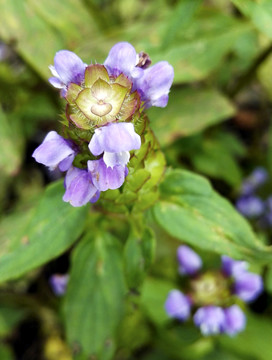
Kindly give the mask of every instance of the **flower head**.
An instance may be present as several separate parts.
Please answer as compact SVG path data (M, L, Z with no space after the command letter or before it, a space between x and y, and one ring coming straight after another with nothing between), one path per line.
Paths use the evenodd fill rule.
M239 212L249 218L254 218L258 217L263 213L264 209L264 204L262 200L258 197L254 195L250 195L248 196L244 196L240 197L236 203L236 206Z

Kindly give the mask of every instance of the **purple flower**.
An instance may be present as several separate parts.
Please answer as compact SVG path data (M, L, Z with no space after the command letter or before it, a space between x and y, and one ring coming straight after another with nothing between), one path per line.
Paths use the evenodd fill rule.
M96 129L94 134L89 144L89 148L92 154L96 156L100 155L104 153L103 157L104 161L107 167L113 168L117 165L122 165L123 167L128 163L130 156L129 151L139 149L141 145L141 139L139 135L135 132L134 127L132 123L127 123L123 122L121 123L115 123L104 126Z
M168 100L168 94L174 78L174 72L173 68L167 61L162 61L145 70L143 76L136 80L136 88L140 94L141 100L145 102L145 108L148 108L152 106L163 107L167 106Z
M98 160L88 161L88 168L90 175L91 173L93 183L96 188L100 191L105 191L109 189L116 189L122 186L123 183L127 174L127 166L117 165L113 167L107 167L107 166L102 158Z
M133 46L127 42L119 42L112 47L107 58L104 63L104 64L108 71L111 76L117 77L122 73L128 77L128 78L133 79L137 78L143 75L144 70L137 66L139 58Z
M69 278L69 275L67 274L63 275L59 274L55 274L51 276L49 280L50 285L53 291L56 296L62 296L65 294Z
M60 171L65 171L69 169L73 162L76 152L73 148L72 142L63 138L54 131L50 131L47 135L40 146L34 151L33 156L37 162L41 163L47 166L52 170L59 166Z
M64 183L66 189L65 193L63 197L63 201L68 202L75 207L83 206L89 202L93 202L97 200L99 196L99 192L97 188L93 185L91 174L87 170L71 167L68 171L65 178L65 185Z
M245 216L249 218L255 218L259 216L263 213L264 209L264 203L259 197L252 195L248 196L243 196L239 198L236 204L236 206L239 212Z
M146 109L151 106L166 107L168 100L168 94L174 78L174 71L172 66L166 61L162 61L147 69L145 64L141 67L140 60L142 53L138 55L132 45L126 42L122 42L116 44L110 51L108 56L104 63L104 64L111 75L117 76L121 73L125 74L133 83L133 91L136 90L140 93L141 99L145 104ZM146 64L149 64L149 59Z
M252 301L257 298L260 293L262 292L263 288L263 284L262 279L260 275L248 272L243 272L236 276L235 278L234 289L234 293L243 300L247 302Z
M177 252L177 256L179 264L179 272L182 274L194 275L202 266L202 261L199 255L196 253L189 247L185 245L183 245L178 248Z
M225 316L224 312L222 308L217 306L207 306L203 307L200 307L196 312L194 315L194 322L196 326L200 328L201 333L206 336L220 333L223 331L225 324Z
M243 195L249 195L251 194L258 188L267 181L268 178L268 174L265 168L261 167L257 167L247 179L242 183L242 187L241 192Z
M182 321L186 320L190 316L191 306L191 302L188 296L184 295L181 291L177 290L172 290L169 294L166 301L165 305L165 309L167 313L171 318L175 318L178 319Z
M224 309L225 317L225 321L223 331L227 334L231 336L233 336L240 332L244 330L246 323L246 317L244 313L238 305L232 305L231 307Z
M54 66L49 66L49 68L53 76L53 77L49 78L49 82L55 87L61 89L61 96L65 97L67 90L67 88L70 83L74 83L80 85L84 78L85 69L87 65L83 63L83 62L77 55L70 51L66 50L61 50L56 53L54 60Z
M231 258L225 255L221 256L222 268L223 273L227 276L231 276L235 277L240 275L239 274L244 272L246 271L248 267L248 263L244 261L240 261L234 260Z

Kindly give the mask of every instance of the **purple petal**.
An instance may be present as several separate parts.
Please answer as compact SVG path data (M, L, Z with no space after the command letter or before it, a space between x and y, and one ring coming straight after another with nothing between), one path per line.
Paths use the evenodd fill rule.
M72 82L78 84L80 84L84 79L85 70L86 66L80 58L74 53L70 51L66 50L61 50L56 53L54 60L54 65L55 69L58 74L60 79L66 86Z
M247 179L242 183L242 187L241 192L244 195L249 195L251 194L268 180L268 173L266 169L262 167L257 167Z
M252 300L256 299L263 289L263 283L262 278L260 275L248 272L245 272L240 274L235 278L234 291L237 296L243 300L247 302L254 301Z
M222 268L223 273L227 276L231 276L235 277L242 273L246 271L248 267L248 263L244 261L240 261L234 260L231 258L225 255L221 256Z
M225 309L224 308L225 317L224 330L223 328L224 333L229 334L227 335L233 336L240 332L244 330L246 323L246 317L244 313L238 305L234 305L230 307Z
M225 323L225 316L224 312L222 308L217 306L205 306L207 307L202 307L197 310L194 316L194 322L196 326L200 328L202 334L206 336L209 335L217 334L223 331Z
M109 189L116 189L121 187L124 182L125 178L125 171L126 173L125 167L119 165L112 168L106 166L102 158L98 160L88 161L88 168L92 176L93 183L99 191L105 191Z
M132 123L123 123L116 123L101 127L95 130L95 132L89 144L89 149L93 155L97 156L105 152L117 153L125 151L129 151L139 149L141 145L141 139L139 135L135 132L134 127Z
M69 279L69 275L67 274L63 275L59 274L55 274L50 277L49 282L52 289L56 296L62 296L65 294L67 286Z
M139 91L141 96L141 100L145 102L146 107L154 106L165 107L167 104L168 98L168 94L173 81L174 76L174 72L173 68L167 61L162 61L145 70L143 76L136 80L134 87Z
M189 297L184 295L181 291L177 290L172 290L169 294L166 301L165 305L165 309L167 313L170 317L178 319L182 321L187 320L190 315L191 307L191 303Z
M236 203L236 207L239 212L245 216L249 218L255 218L259 216L263 213L264 209L264 204L262 200L258 197L253 195L248 195L250 196L243 196L238 199Z
M59 78L55 77L52 77L48 79L48 80L52 86L56 87L54 88L62 89L64 86L65 88L65 86Z
M107 58L104 63L105 66L110 74L110 75L117 76L121 73L124 74L131 78L131 74L136 66L138 58L137 54L133 46L127 42L120 42L112 47ZM138 69L136 70L140 71L143 69Z
M72 206L77 207L82 206L86 204L92 200L97 194L97 188L93 185L91 175L87 170L80 169L71 167L66 175L65 182L65 186L66 190L62 201L69 202Z
M75 151L71 147L68 141L64 139L54 131L50 131L47 135L40 146L35 150L32 156L34 157L36 161L45 165L52 169L54 169L61 164L60 169L62 171L66 171L71 163L72 163L75 155ZM68 157L70 160L66 161Z
M183 245L178 248L177 252L177 256L179 264L179 272L182 274L194 275L202 266L202 261L199 255L196 253L189 247L185 245Z

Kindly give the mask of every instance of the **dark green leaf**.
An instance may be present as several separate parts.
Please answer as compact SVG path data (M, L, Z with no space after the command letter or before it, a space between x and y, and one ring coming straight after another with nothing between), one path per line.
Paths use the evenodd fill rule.
M19 222L20 226L18 228L14 227L12 232L8 230L7 236L2 233L2 240L4 248L0 258L0 282L16 278L58 256L73 244L82 232L86 219L87 207L77 208L72 207L70 204L63 202L62 198L64 190L62 180L49 186L46 190L36 210L31 209L30 214L25 214L23 218Z
M75 352L78 350L83 359L93 357L99 359L110 359L113 353L115 346L114 342L116 328L121 319L123 311L123 303L125 290L122 266L122 258L118 240L107 233L96 235L92 232L87 234L75 250L73 256L71 273L67 293L64 304L64 310L67 333L68 340Z
M233 207L229 202L214 191L207 180L202 177L183 170L175 170L169 171L164 181L161 185L161 201L154 206L153 211L156 221L167 233L176 238L197 247L238 258L253 260L265 263L270 262L272 258L272 249L263 245L257 238L246 221Z

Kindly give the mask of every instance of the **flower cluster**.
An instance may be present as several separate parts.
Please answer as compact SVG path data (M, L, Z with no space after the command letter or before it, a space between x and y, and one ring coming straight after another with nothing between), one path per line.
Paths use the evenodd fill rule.
M243 181L239 197L236 203L236 207L238 211L246 217L253 220L258 220L258 224L266 226L272 225L272 197L270 196L264 200L259 196L258 197L257 191L267 182L269 177L267 171L261 167L257 167L251 174L250 176Z
M54 131L49 132L40 146L34 151L33 156L36 161L54 169L58 167L60 171L67 172L64 183L66 189L63 200L74 206L81 206L98 200L100 192L121 187L129 171L127 166L130 159L130 152L141 148L141 137L135 130L135 126L143 115L143 111L151 106L166 107L168 100L168 94L173 81L174 72L172 66L166 62L162 61L150 67L151 62L149 56L143 52L137 54L133 46L125 42L120 42L113 47L103 65L97 64L86 65L75 53L65 50L57 52L54 61L54 66L49 66L53 76L48 80L52 85L60 90L60 94L66 101L65 139Z
M192 249L184 245L178 248L177 255L179 266L179 273L188 276L188 292L185 294L179 290L175 289L170 292L165 304L165 310L170 317L183 321L188 320L193 310L194 313L193 318L194 323L200 330L203 335L211 335L223 333L233 336L243 330L246 324L246 318L244 313L241 308L237 303L242 301L247 302L253 301L259 295L263 288L262 278L258 275L247 271L248 265L245 261L237 261L226 256L222 256L222 268L218 271L211 271L201 272L202 264L201 258Z

